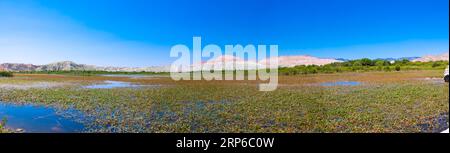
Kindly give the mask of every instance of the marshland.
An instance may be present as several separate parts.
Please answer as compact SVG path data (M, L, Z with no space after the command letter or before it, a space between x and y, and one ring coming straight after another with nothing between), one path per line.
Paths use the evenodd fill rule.
M258 81L173 81L168 74L140 74L148 77L136 77L124 75L77 75L62 73L14 73L13 77L0 77L0 116L3 120L0 125L3 132L61 132L150 133L194 133L229 132L322 133L399 132L439 132L448 128L449 97L449 84L443 81L441 68L449 63L444 63L439 66L420 69L409 69L405 67L400 71L395 71L395 66L389 71L384 70L378 71L349 71L334 73L320 73L321 67L299 67L280 70L278 90L268 92L258 91ZM49 116L48 125L34 125L33 120L45 118ZM21 107L33 112L43 108L45 113L15 113L11 110L21 111ZM314 73L296 73L304 69L315 69ZM14 124L22 121L24 124Z

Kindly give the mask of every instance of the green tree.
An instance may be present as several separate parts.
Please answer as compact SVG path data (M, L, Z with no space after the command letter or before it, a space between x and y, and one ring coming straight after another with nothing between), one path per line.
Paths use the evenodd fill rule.
M354 67L359 67L363 65L361 61L356 61L351 65Z
M375 66L384 66L385 65L385 61L381 60L377 60L375 63Z
M440 65L440 63L438 62L433 62L432 66L433 68L441 66Z
M402 59L401 63L404 64L408 64L410 61L407 59Z
M373 66L373 64L372 60L371 60L367 58L363 58L362 60L361 58L361 64L364 66Z
M396 71L400 71L401 69L402 68L398 65L396 65L395 68Z
M10 72L0 72L0 77L13 77L13 74Z

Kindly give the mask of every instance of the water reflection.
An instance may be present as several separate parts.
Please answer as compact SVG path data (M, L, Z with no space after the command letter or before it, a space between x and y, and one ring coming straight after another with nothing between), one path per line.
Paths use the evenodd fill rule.
M321 83L320 86L356 86L361 85L361 82L353 81L339 81L335 82L329 82Z
M13 130L22 129L26 132L33 133L68 133L81 132L84 128L83 124L76 122L75 121L59 115L55 109L41 106L27 105L20 105L8 103L0 102L0 119L6 119L6 123L5 127Z

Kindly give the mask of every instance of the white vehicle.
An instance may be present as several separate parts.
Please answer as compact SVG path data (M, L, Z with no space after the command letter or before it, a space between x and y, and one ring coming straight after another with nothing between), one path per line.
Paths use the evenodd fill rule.
M445 82L449 82L449 66L447 66L447 68L445 70L444 74L444 78Z

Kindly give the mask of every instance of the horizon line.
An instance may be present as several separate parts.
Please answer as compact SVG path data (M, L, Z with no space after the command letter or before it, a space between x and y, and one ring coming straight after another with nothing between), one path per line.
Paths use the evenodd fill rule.
M131 68L150 67L161 67L170 65L171 64L161 65L157 65L137 66L117 66L105 65L89 64L81 62L77 62L76 60L57 60L52 62L48 62L45 64L28 63L24 62L0 62L0 64L21 64L39 66L57 63L66 62L71 62L77 64L90 66L105 67L110 67L127 68ZM350 60L354 60L363 59L367 57L359 58L349 58L333 57L335 58L329 57L320 57L308 54L300 54L298 55L280 55L277 57L296 56L308 56L317 58L322 59L333 59L337 60L339 59ZM435 56L440 55L449 54L449 51L445 52L444 52L436 54L427 54L420 56L412 56L392 57L384 57L370 58L366 58L371 60L384 59L392 58L396 59L407 58L416 57L418 58L426 56ZM202 60L202 62L206 62L213 59L214 58L210 58L207 60ZM225 54L221 56L232 56L237 57L237 56Z

